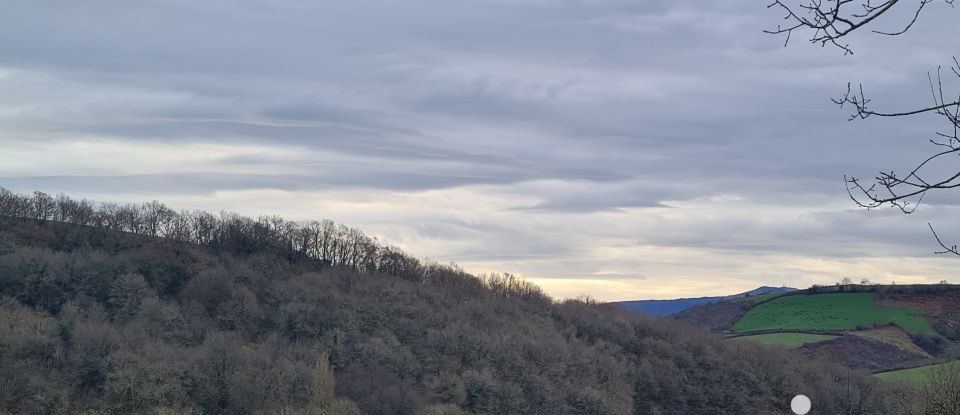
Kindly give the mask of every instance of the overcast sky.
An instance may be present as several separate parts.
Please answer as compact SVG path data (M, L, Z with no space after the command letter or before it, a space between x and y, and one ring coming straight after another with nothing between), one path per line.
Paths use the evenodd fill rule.
M960 258L939 257L926 223L933 222L945 236L960 239L959 198L944 194L909 217L887 209L866 211L855 208L845 193L842 175L870 176L880 169L906 169L934 149L926 142L939 125L936 118L847 122L848 112L829 103L851 82L862 82L881 108L903 109L930 102L925 72L950 63L960 31L956 13L943 3L932 4L915 30L895 39L867 33L850 39L855 55L804 43L799 35L784 49L782 38L762 34L782 17L758 0L703 1L699 0L234 0L94 1L0 0L0 186L24 192L36 189L105 201L160 200L175 208L281 215L294 219L330 219L363 229L422 258L456 262L472 272L506 271L523 275L557 297L591 296L607 300L726 294L766 285L810 286L850 278L899 283L955 280ZM899 22L888 18L879 28L895 28Z

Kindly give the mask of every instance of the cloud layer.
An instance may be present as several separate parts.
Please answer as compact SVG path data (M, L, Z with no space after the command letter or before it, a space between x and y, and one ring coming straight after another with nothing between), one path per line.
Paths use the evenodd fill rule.
M841 175L868 176L878 169L904 169L927 154L935 119L853 122L828 102L851 82L863 82L880 102L896 107L927 103L925 71L948 64L959 28L945 5L922 17L920 26L901 38L866 36L852 39L857 55L844 58L839 51L763 35L781 16L753 1L739 0L709 4L694 1L548 0L300 1L100 1L89 3L9 2L0 23L0 185L22 191L37 189L107 200L161 199L176 207L281 214L297 218L331 218L366 230L424 257L460 263L470 270L519 272L561 297L588 294L608 300L724 293L759 285L828 283L849 276L901 282L950 280L954 259L935 256L927 220L960 238L960 227L947 222L959 200L943 194L913 216L855 209L846 198Z

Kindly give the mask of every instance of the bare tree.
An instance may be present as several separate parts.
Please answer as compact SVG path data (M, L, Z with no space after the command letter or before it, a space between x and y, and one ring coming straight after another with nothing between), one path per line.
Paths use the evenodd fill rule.
M913 168L905 172L881 171L871 181L851 176L844 176L849 196L858 206L869 209L885 206L894 207L907 214L914 212L928 192L960 188L960 167L944 167L939 163L956 163L956 156L960 155L960 90L950 92L944 77L960 78L960 63L955 56L948 70L941 68L927 74L932 102L915 108L902 110L876 110L861 84L855 87L848 83L845 93L832 101L843 108L851 108L853 112L849 120L930 115L936 115L944 124L929 141L935 149L931 155L915 164ZM786 46L795 32L808 33L810 42L821 46L832 45L842 50L845 55L853 53L853 48L846 41L847 36L865 30L884 36L897 36L908 32L920 19L922 14L932 3L942 3L952 8L955 0L804 0L800 3L790 3L786 0L774 0L767 8L778 8L785 12L785 23L764 32L784 36ZM958 248L943 241L931 225L930 229L943 249L937 254L950 253L960 256ZM901 20L889 28L878 28L878 19L882 16Z
M277 216L262 216L256 219L222 211L219 216L204 212L178 212L156 201L139 204L124 204L102 203L98 205L86 200L78 201L62 194L55 197L38 191L30 195L20 195L0 187L0 216L34 220L40 223L55 222L94 227L153 237L165 238L249 254L264 250L282 253L292 261L297 258L311 258L325 265L373 273L380 273L421 280L425 271L419 260L394 247L386 245L356 229L327 220L308 222L292 222Z

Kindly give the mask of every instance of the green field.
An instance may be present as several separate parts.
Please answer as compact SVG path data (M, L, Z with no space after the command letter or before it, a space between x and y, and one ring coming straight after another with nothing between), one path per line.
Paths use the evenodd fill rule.
M764 329L815 329L838 330L853 329L860 325L867 326L891 322L895 322L906 330L913 333L930 333L934 331L930 323L918 314L916 310L883 306L875 303L871 293L828 293L809 295L791 295L780 297L752 308L734 325L733 329L740 332Z
M745 339L753 341L757 341L764 344L783 346L789 348L796 348L808 343L815 343L834 339L840 336L800 333L771 333L769 334L764 334L740 337L735 339Z
M944 371L960 371L960 361L953 361L953 362L931 365L876 374L876 377L887 380L893 380L907 382L917 384L922 384L936 379L938 374Z

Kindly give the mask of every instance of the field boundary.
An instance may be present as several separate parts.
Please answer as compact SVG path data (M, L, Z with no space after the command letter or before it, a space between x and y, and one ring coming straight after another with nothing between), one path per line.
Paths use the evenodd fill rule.
M951 363L956 362L960 363L960 359L954 359L952 360L938 360L931 362L927 362L923 364L911 366L890 368L879 371L872 373L875 375L892 372L907 370L916 369L932 366L947 364Z
M816 286L804 289L782 293L782 296L793 295L816 294L838 293L861 292L896 293L906 294L960 291L960 284L910 284L898 285L878 284L872 285L849 284L845 285L832 285Z
M760 329L744 332L735 332L727 333L726 338L735 338L766 334L789 333L812 334L838 336L842 336L848 332L844 331L831 330L809 329L798 329L794 330L788 329Z

